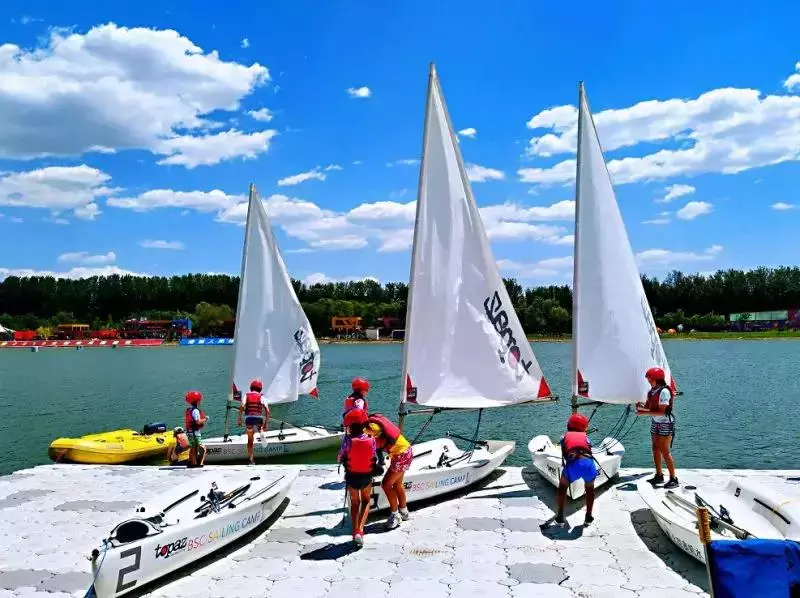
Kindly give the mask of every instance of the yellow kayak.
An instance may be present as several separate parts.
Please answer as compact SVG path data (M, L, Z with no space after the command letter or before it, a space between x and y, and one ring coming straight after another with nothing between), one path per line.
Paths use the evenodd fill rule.
M147 434L128 429L112 431L88 435L77 438L58 438L51 443L48 451L51 459L57 462L64 461L92 464L118 464L160 456L166 456L168 448L177 444L172 431L158 432ZM184 451L180 456L179 461L186 460L189 451Z

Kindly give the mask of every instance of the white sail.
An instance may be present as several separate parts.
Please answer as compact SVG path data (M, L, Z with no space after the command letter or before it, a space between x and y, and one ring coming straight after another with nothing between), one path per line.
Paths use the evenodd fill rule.
M577 163L573 325L573 394L608 403L631 403L644 400L649 385L644 378L645 370L656 365L664 369L667 383L675 387L645 292L621 215L585 94L581 85L579 113L579 131Z
M234 391L246 392L252 379L258 378L263 382L265 398L271 403L285 403L297 400L299 394L317 395L316 385L320 364L320 351L308 320L297 297L275 239L265 210L255 188L251 186L235 329L234 360L232 375Z
M422 405L452 408L479 408L517 404L551 396L550 391L510 300L492 254L479 212L471 191L434 67L430 68L420 181L414 237L404 350L404 400Z

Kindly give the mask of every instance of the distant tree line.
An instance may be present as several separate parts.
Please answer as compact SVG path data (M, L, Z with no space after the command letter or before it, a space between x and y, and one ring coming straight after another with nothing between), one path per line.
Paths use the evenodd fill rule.
M76 280L47 277L8 277L0 283L0 323L13 329L32 329L64 323L87 323L94 329L119 326L124 320L133 317L148 317L152 319L193 318L196 335L217 331L233 318L237 302L239 277L200 274L168 277L140 277L124 276L94 277ZM664 329L679 325L700 330L718 329L725 326L727 313L752 312L800 307L800 267L780 267L749 270L724 270L708 276L673 271L662 280L643 276L642 281L657 323ZM405 317L408 286L403 283L380 284L370 280L360 281L307 285L293 280L296 292L316 333L322 335L329 333L331 316L361 316L368 325L381 316ZM515 279L505 279L507 290L526 331L530 333L564 334L571 330L572 292L567 285L524 288Z

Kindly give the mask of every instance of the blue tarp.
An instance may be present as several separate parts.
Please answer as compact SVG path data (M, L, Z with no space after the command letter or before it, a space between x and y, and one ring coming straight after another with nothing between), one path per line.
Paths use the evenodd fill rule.
M712 583L715 598L800 598L800 543L786 540L729 540L713 541L710 546Z

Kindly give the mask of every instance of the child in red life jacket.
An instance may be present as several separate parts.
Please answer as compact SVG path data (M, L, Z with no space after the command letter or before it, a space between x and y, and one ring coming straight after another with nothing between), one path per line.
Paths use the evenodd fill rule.
M363 432L366 421L366 413L359 409L354 409L345 416L344 421L349 430L349 435L345 437L337 460L345 466L345 481L349 498L353 533L353 540L357 546L362 546L364 542L364 528L369 512L372 488L373 472L377 462L377 452L375 440Z
M186 393L185 400L189 407L185 411L185 426L190 447L187 467L203 467L206 454L205 448L202 444L202 439L200 431L209 420L199 406L203 398L202 392L192 390ZM201 452L200 462L198 464L198 456Z
M176 441L175 445L168 448L167 457L170 464L174 465L178 463L182 454L190 448L189 440L183 427L174 427L173 434Z
M368 393L370 389L370 383L365 379L361 377L356 377L351 381L352 393L345 399L343 407L343 419L351 409L360 409L368 413L368 403L366 399Z
M250 465L255 464L254 455L254 435L257 430L262 433L266 431L270 416L270 410L262 395L263 383L256 379L251 381L250 386L250 390L245 396L240 405L237 421L237 426L242 426L242 417L244 414L244 421L246 429L249 460Z
M646 371L645 377L651 387L647 394L646 403L636 403L636 415L652 416L651 429L651 442L655 471L655 475L647 481L655 486L663 484L665 489L678 488L679 482L676 474L674 458L671 454L671 445L674 438L675 430L674 418L672 414L674 395L673 387L667 384L665 371L660 367L652 367ZM666 463L670 478L665 485L662 467L662 458Z
M413 450L410 443L402 434L398 426L382 414L376 413L369 416L366 426L366 432L376 440L377 446L380 451L387 450L390 456L390 464L382 482L382 488L390 505L390 512L387 524L390 529L394 529L400 525L401 520L405 521L410 518L404 484L404 474L411 466L413 459Z
M593 520L592 512L595 494L594 489L594 482L597 476L597 467L592 454L591 444L586 432L590 423L585 416L575 413L568 419L567 431L560 441L564 465L559 483L557 499L558 505L558 510L555 522L560 525L565 523L564 512L566 497L569 485L582 478L585 486L586 506L585 525L590 524Z

